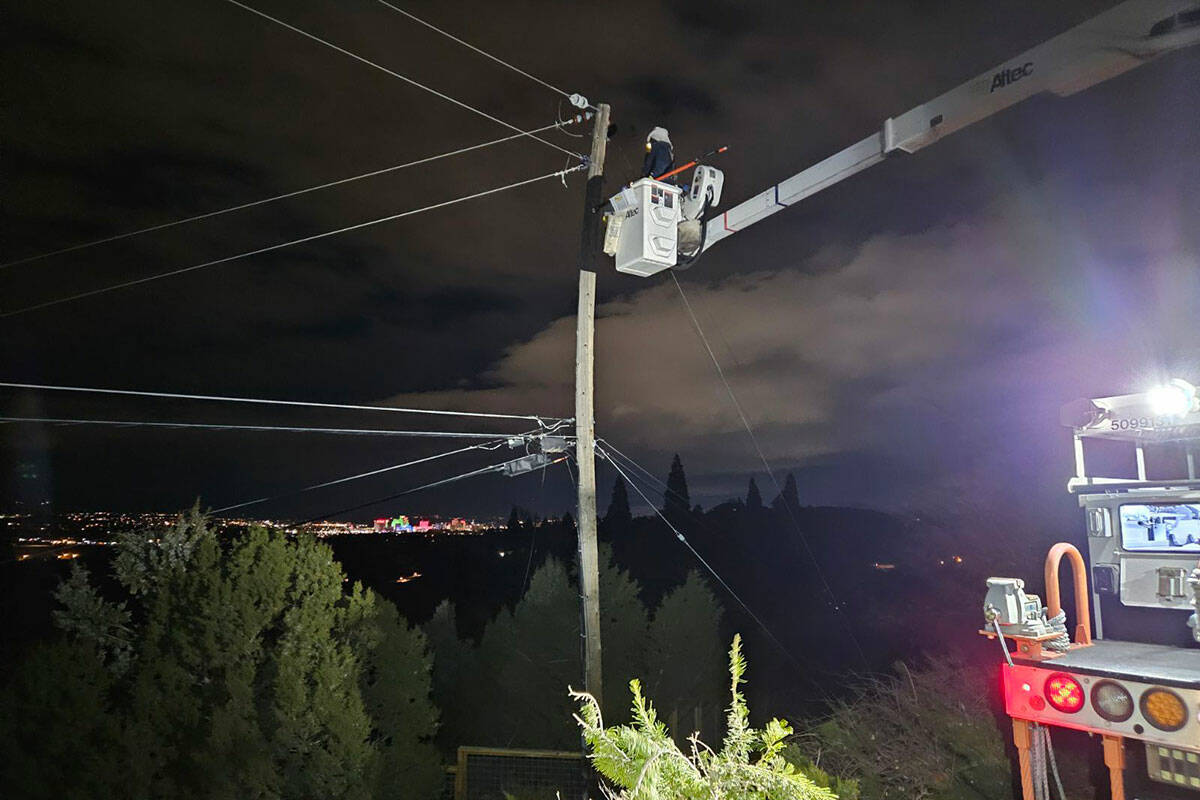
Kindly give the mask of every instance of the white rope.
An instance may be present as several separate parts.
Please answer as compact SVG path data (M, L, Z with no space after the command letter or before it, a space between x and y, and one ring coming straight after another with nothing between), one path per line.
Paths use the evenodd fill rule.
M485 51L416 16L410 12L396 6L385 0L377 0L383 5L459 44L539 84L556 92L564 97L570 98L570 94L561 89ZM588 108L595 108L589 104Z
M1061 609L1055 616L1046 618L1046 622L1049 628L1059 635L1054 639L1043 642L1043 645L1057 652L1065 652L1070 649L1070 638L1066 623L1066 617L1065 610ZM1043 616L1045 616L1048 610L1043 608Z
M783 490L758 441L753 429L724 372L674 272L669 273L677 289L691 322L721 381L762 463L781 498L783 497ZM837 596L828 580L805 534L788 503L784 500L781 504L790 519L797 534L815 568L817 574L836 611L844 613ZM870 667L865 652L848 624L843 628L854 645L864 665Z
M570 168L430 205L325 232L208 261L202 263L117 284L1 313L0 319L38 310L169 277L305 243L446 207L552 178L563 177L569 173L587 168L583 163Z
M567 119L529 131L392 166L237 205L90 241L0 264L1 269L79 250L222 215L377 176L444 159L507 142L533 134L580 122L583 118L578 115Z
M581 155L570 151L554 143L530 133L523 131L518 127L397 72L356 54L346 49L236 0L225 0L228 2L339 52L440 98L533 139L582 161L587 160Z
M382 429L331 428L293 426L247 425L133 420L110 420L58 418L12 417L0 417L0 423L32 423L56 425L83 425L117 427L136 427L235 431L308 433L342 435L388 436L414 438L447 438L494 439L497 433L487 433L423 431L414 431Z
M220 513L269 501L297 495L310 491L380 474L479 449L492 449L505 441L502 439L487 445L476 445L401 463L333 480L311 485L295 491L284 494L264 497L211 510L213 514Z
M1060 800L1068 800L1058 769L1052 742L1050 729L1047 725L1043 730L1050 771L1054 781Z
M206 401L215 401L250 404L387 412L445 416L503 419L515 419L535 421L544 426L547 419L562 423L561 418L479 412L454 411L386 406L347 404L225 396L206 395L85 387L6 382L0 382L0 388L7 388L85 393Z
M1030 751L1030 761L1031 773L1035 796L1035 800L1050 800L1048 781L1045 742L1042 736L1042 729L1040 725L1032 722L1032 739Z

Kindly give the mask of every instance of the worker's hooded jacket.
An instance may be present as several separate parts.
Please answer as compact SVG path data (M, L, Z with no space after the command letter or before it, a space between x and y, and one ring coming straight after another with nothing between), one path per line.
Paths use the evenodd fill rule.
M650 133L647 138L648 149L644 158L643 167L643 177L655 177L669 172L673 167L674 158L672 145L667 130L661 127L655 127Z

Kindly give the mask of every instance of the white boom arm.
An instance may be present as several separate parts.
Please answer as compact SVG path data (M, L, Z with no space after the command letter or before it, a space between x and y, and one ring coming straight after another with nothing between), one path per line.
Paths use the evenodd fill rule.
M885 121L882 130L706 221L704 248L877 163L896 151L912 153L943 137L1045 90L1064 97L1126 72L1166 52L1200 42L1200 4L1195 0L1130 0L905 113Z

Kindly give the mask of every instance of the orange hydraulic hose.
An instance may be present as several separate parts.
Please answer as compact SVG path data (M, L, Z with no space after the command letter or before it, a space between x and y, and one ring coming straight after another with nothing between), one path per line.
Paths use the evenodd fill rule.
M1047 615L1052 617L1062 612L1059 582L1059 568L1063 555L1068 555L1071 564L1077 620L1075 635L1075 643L1079 645L1089 645L1093 642L1091 638L1090 601L1088 591L1086 566L1079 550L1071 544L1059 542L1050 549L1045 562L1044 572L1047 600Z

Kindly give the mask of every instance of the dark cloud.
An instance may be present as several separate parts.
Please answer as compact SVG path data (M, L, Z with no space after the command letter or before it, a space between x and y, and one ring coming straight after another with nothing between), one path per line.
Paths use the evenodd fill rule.
M698 114L712 114L718 110L718 103L711 91L693 83L673 77L658 75L642 75L632 79L629 84L632 91L645 107L657 109L664 114L669 115L679 112Z
M969 433L979 421L1042 433L1033 452L1051 464L1056 432L1033 424L1075 394L1123 390L1161 369L1186 369L1193 340L1200 134L1185 110L1196 106L1197 53L1179 53L1077 97L1035 99L911 157L897 157L715 248L683 279L773 461L798 468L825 498L846 500L868 460L897 494L932 496L967 471ZM580 181L565 189L555 181L0 322L0 374L9 380L355 401L394 396L417 402L569 414ZM506 130L227 4L188 0L168 6L120 3L22 3L8 10L3 54L4 259L11 259L420 158L506 135ZM610 186L635 176L648 127L666 124L681 155L725 144L726 203L733 203L870 133L889 117L1106 8L1107 2L691 4L628 2L596 6L523 0L505 5L419 3L410 10L560 86L613 104L621 132L609 151ZM0 307L9 308L393 214L563 168L565 156L524 140L205 222L0 271ZM741 491L755 458L667 284L605 272L600 283L599 416L607 431L661 467L677 448L708 494ZM213 446L200 437L92 435L53 430L40 451L60 504L160 507L189 502L212 487L232 496L337 476L397 455L356 442L297 445L263 437ZM261 1L262 9L522 126L545 125L567 110L556 95L374 4ZM504 510L504 483L492 493L438 495L448 510ZM150 405L94 406L95 413L150 414ZM583 151L587 139L551 134L566 148ZM1018 442L1011 437L1003 453L1015 464Z

